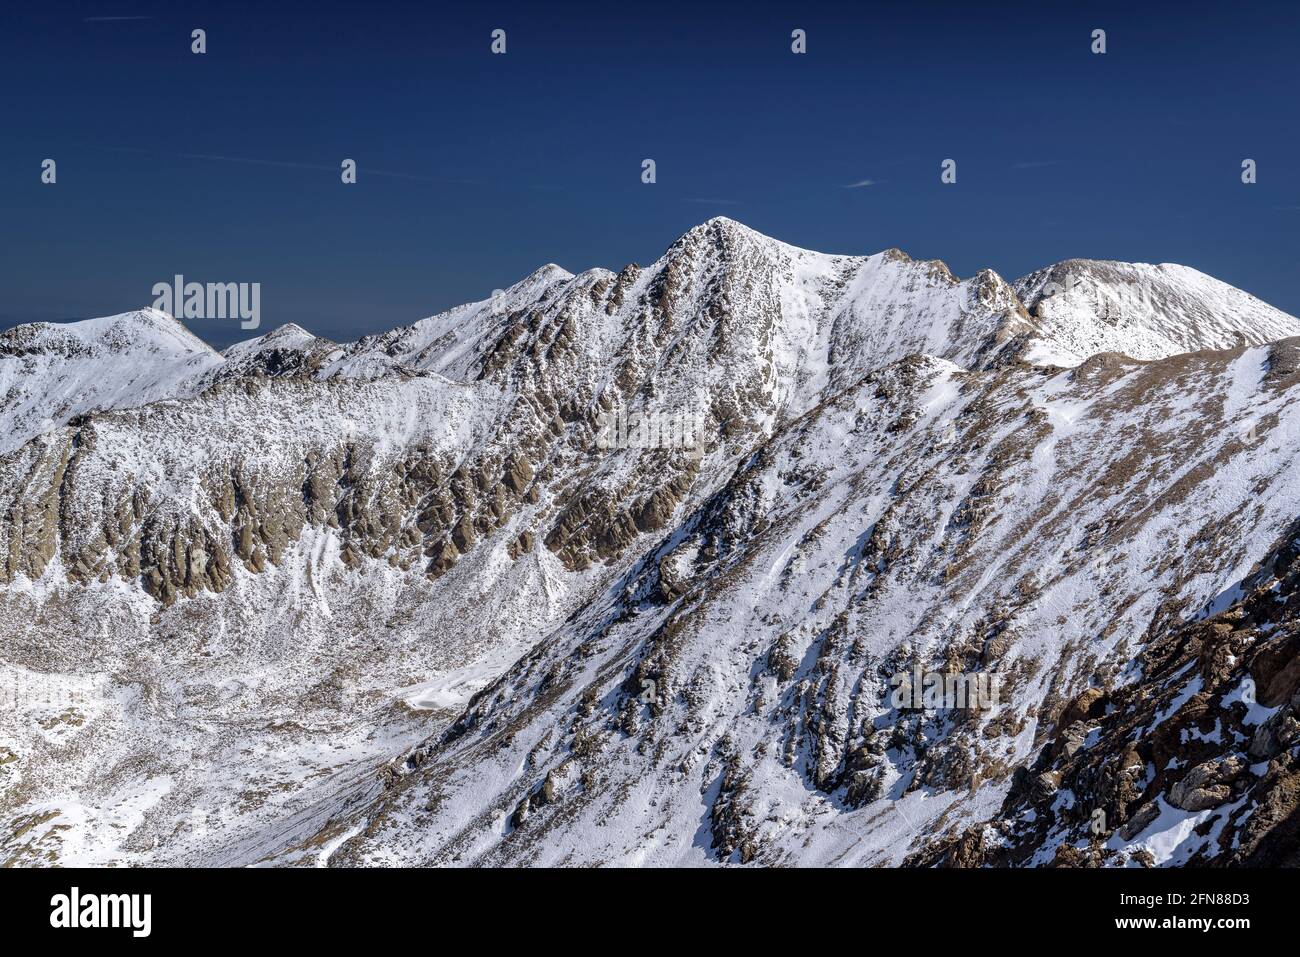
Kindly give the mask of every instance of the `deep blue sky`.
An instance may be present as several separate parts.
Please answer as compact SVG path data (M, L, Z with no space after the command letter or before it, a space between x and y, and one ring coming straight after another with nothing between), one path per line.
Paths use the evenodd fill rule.
M263 331L289 320L336 339L406 323L513 282L548 260L572 270L650 261L691 225L723 213L788 242L825 251L867 254L894 245L919 258L942 258L961 276L988 265L1009 278L1071 256L1190 264L1300 315L1300 123L1300 3L1014 3L678 4L408 3L199 3L105 0L85 3L3 4L0 38L0 325L110 314L150 303L152 284L181 272L188 280L261 282ZM194 323L194 329L218 345L244 336L232 321ZM342 158L359 161L359 184L340 184ZM508 54L488 52L493 27L508 30ZM40 161L58 160L58 185L40 184ZM1108 30L1108 54L1089 53L1092 28ZM1240 161L1257 159L1259 184L1241 185ZM207 29L208 54L190 54L190 30ZM958 184L940 185L939 163L958 160ZM792 28L808 31L809 53L790 53ZM657 160L658 184L642 185L640 162Z

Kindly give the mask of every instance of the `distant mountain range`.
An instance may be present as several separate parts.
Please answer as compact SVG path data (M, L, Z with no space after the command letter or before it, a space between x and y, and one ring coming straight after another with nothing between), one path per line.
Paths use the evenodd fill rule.
M1128 866L1300 863L1300 648L1295 581L1300 550L1300 320L1186 266L1067 260L1010 283L988 269L968 279L894 249L860 258L799 250L720 217L690 230L651 265L573 274L549 264L495 296L356 343L334 343L291 325L219 352L155 309L70 324L27 324L0 334L0 689L14 707L0 708L0 864L438 864ZM900 708L889 692L901 675L996 678L997 701ZM699 421L698 442L666 441L659 422ZM612 445L597 438L612 414L640 438Z

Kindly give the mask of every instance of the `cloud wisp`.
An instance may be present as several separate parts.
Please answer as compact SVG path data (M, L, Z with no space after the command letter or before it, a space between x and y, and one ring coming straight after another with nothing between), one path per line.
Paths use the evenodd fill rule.
M331 172L338 172L339 167L321 164L200 153L161 153L141 148L113 146L99 146L94 148L115 152L134 153L165 156L172 158L264 166L289 169L296 169ZM479 180L438 177L406 172L364 167L363 171L365 175L433 183L464 185L493 185Z

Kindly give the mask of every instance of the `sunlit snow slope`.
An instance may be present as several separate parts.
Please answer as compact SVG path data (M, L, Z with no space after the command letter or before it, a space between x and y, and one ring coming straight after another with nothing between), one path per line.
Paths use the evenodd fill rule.
M0 863L359 864L1165 864L1286 860L1300 727L1291 617L1264 596L1285 593L1298 494L1297 320L1186 267L1067 261L1010 284L988 269L967 280L893 249L863 258L804 251L718 218L689 231L652 264L573 274L551 264L489 298L356 343L335 343L287 325L216 354L170 317L151 310L60 326L21 326L0 336L0 685L11 706L0 710ZM995 706L951 711L894 707L889 679L912 668L996 676L1004 694ZM701 443L602 447L602 421L611 414L695 416ZM1090 843L1085 824L1093 807L1106 808L1114 832Z

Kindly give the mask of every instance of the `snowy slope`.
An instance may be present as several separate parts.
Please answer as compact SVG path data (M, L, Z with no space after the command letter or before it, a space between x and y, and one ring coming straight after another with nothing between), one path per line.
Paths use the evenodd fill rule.
M77 415L96 409L138 406L162 398L188 394L188 384L222 362L219 355L177 321L161 311L148 309L126 314L59 325L41 323L15 327L0 335L0 452L10 450L26 440Z
M1014 284L1016 292L1035 317L1040 341L1025 358L1072 366L1099 352L1116 352L1140 359L1155 359L1203 349L1227 349L1239 344L1258 344L1300 334L1300 321L1235 288L1191 268L1174 264L1150 264L1070 260L1028 275Z
M1119 687L1142 678L1128 666L1149 625L1165 616L1194 617L1252 569L1292 517L1300 443L1295 381L1269 381L1270 349L1095 368L1086 374L968 373L934 359L903 360L828 403L738 467L727 486L644 558L618 587L599 597L477 698L449 732L431 738L401 765L399 777L349 820L360 830L335 853L341 861L372 864L695 864L713 861L779 864L897 864L936 835L995 812L1018 766L1034 757L1065 703L1088 686ZM1005 675L1004 703L986 712L901 712L888 704L887 678L917 662L940 671L951 664ZM1261 414L1255 440L1243 442L1243 410ZM684 595L664 584L677 578L688 582Z
M1142 687L1146 673L1129 663L1171 625L1234 607L1249 571L1275 547L1297 492L1297 321L1190 269L1070 262L1009 285L989 270L965 280L894 250L862 257L812 253L719 218L688 231L651 265L572 273L550 264L490 298L357 343L334 343L288 325L217 354L153 310L65 326L21 326L0 337L4 438L0 466L0 689L17 689L20 707L0 711L0 863L911 863L997 818L1018 781L1059 735L1060 712L1085 689ZM990 713L896 712L882 695L891 674L915 663L1003 675L1006 701ZM699 415L699 448L601 447L601 420L615 410ZM1061 842L1066 824L1024 841ZM1049 281L1084 275L1046 299ZM1094 303L1126 303L1121 319Z

